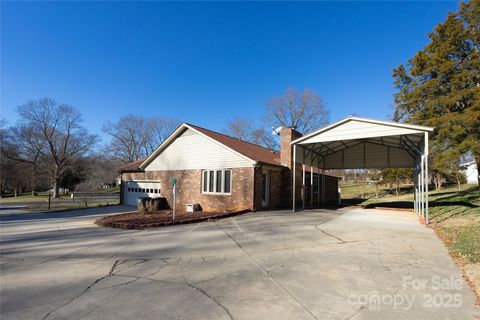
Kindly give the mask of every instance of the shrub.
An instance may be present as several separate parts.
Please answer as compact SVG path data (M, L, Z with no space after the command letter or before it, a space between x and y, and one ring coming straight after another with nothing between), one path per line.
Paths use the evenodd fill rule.
M138 209L139 213L144 214L151 214L158 210L167 209L169 208L168 203L165 197L152 198L146 197L147 198L142 198L140 202L138 204Z

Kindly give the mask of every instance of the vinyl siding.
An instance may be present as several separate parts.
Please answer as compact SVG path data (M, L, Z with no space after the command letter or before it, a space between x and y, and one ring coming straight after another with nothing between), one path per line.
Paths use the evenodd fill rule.
M227 168L233 168L248 167L252 166L255 162L244 157L238 154L224 146L188 128L185 132L178 137L159 154L145 169L145 171L178 170L206 169Z

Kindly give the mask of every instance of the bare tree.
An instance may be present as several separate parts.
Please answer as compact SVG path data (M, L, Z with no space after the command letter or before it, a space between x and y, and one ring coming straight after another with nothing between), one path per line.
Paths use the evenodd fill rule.
M121 161L112 159L102 153L97 153L91 155L85 159L85 168L86 174L82 182L83 185L94 185L96 186L89 191L99 190L98 189L105 185L112 185L116 182L116 178L119 176L118 169L121 165ZM75 188L76 192L77 191L78 184Z
M21 171L26 171L25 163L13 159L18 157L18 149L16 145L12 143L10 131L6 126L7 124L6 120L2 119L0 121L0 148L1 152L0 159L0 198L7 190L14 193L16 197L19 191L25 184L25 174Z
M323 102L320 98L318 94L309 89L300 92L293 88L288 88L283 96L274 97L266 103L266 112L265 117L268 122L273 126L295 127L297 131L303 134L310 132L323 126L328 122L328 113Z
M154 117L147 120L147 135L146 133L147 139L145 145L147 155L151 153L160 145L181 125L181 121L175 118Z
M53 100L48 98L37 100L32 100L17 108L20 118L20 126L31 128L41 143L42 144L41 153L44 157L44 162L47 172L53 183L54 197L58 197L62 175L68 168L87 155L97 141L97 137L88 133L80 124L82 120L79 112L69 105L59 104Z
M23 175L28 177L30 188L32 195L35 195L36 191L37 178L41 172L41 163L42 149L44 149L44 145L40 133L35 127L30 124L19 125L9 128L3 136L1 147L1 152L2 156L16 162L26 164L22 167L24 170Z
M227 127L223 130L226 134L243 141L251 142L253 139L252 134L255 130L253 125L254 121L249 118L240 117L236 117L227 123Z
M142 148L145 144L147 138L146 137L145 120L140 117L132 115L122 116L116 123L107 122L102 128L104 132L111 136L112 139L108 147L108 151L112 154L113 157L128 162L138 160L144 157L145 153Z
M108 149L114 158L127 162L138 160L145 157L156 149L175 129L181 123L177 119L157 117L146 119L138 116L130 115L121 117L116 123L107 122L103 127L104 132L111 136L111 140Z
M226 128L223 130L226 134L238 139L244 141L256 144L275 151L278 147L278 142L276 136L271 133L267 129L259 127L255 127L255 123L252 119L241 117L236 117L228 123Z

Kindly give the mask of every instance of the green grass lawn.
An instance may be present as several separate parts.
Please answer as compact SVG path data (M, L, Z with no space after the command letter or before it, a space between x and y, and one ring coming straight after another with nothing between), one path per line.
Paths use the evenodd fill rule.
M30 192L28 193L24 193L20 194L16 197L12 196L7 196L0 198L0 204L5 203L26 202L24 203L33 202L40 202L48 200L48 192L38 192L36 196L32 196ZM120 187L113 187L115 188L104 189L97 192L99 194L106 194L111 195L116 194L120 192ZM62 194L59 199L67 200L71 199L71 194ZM75 195L75 199L82 199L90 196L80 195ZM55 202L55 199L51 200Z
M382 197L395 194L395 191L389 189L385 187L378 187L374 184L345 184L340 186L342 199L366 199L379 196ZM413 185L400 185L399 195L411 193L413 189Z
M434 199L430 204L430 210L429 212L431 225L446 244L450 252L464 263L480 263L480 195L479 191L472 188L459 192L436 195Z
M12 196L4 197L0 198L0 204L3 203L24 202L36 202L43 201L47 199L48 199L48 193L44 192L39 192L36 196L32 196L31 193L26 193L20 194L16 197Z
M103 189L102 188L101 192L106 193L120 193L120 187L111 187L113 188Z
M98 199L94 200L90 200L90 196L86 195L75 196L75 201L69 202L62 201L58 203L58 199L51 199L50 207L50 211L59 211L75 209L90 208L106 206L119 204L119 200L102 200ZM48 211L48 195L47 191L42 193L38 193L36 196L32 196L31 193L27 193L21 194L16 197L11 196L2 198L0 200L0 204L5 203L28 203L26 210L35 211ZM60 195L60 200L67 200L71 201L71 195L67 194L68 195ZM113 187L112 189L106 189L109 191L105 194L112 194L116 193Z
M50 212L69 210L79 209L92 208L107 206L114 205L118 205L120 200L111 200L109 201L93 201L85 203L84 201L77 201L70 203L51 203ZM32 211L48 211L48 205L47 203L43 205L37 205L29 206L25 209Z

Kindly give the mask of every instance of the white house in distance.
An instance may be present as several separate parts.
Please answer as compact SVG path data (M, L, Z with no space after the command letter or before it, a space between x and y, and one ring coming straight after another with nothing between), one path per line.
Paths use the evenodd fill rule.
M478 184L478 178L479 174L477 165L474 161L470 161L460 165L460 167L465 175L467 179L467 183L472 184Z

